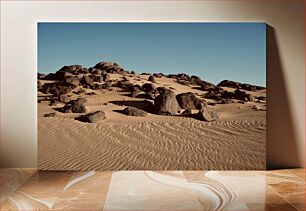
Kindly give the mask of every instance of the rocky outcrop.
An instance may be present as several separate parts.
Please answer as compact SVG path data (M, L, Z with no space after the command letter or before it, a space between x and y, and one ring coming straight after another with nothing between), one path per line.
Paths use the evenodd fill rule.
M108 73L119 73L119 74L124 72L124 69L120 67L117 63L109 62L101 62L97 63L94 67L96 69L102 70L103 72L103 70L107 72Z
M265 88L266 87L259 86L243 83L236 82L228 80L224 80L220 82L217 86L222 87L228 87L238 89L242 89L248 91L253 91L264 90Z
M56 113L54 112L46 114L45 113L44 117L55 117L56 115Z
M67 113L86 113L87 111L85 104L86 100L87 99L81 98L76 99L78 100L73 100L65 104L65 106L59 109L60 112Z
M133 86L131 89L131 97L135 98L136 97L142 92L139 86Z
M150 77L149 75L148 81L155 83L156 83L155 77L151 75Z
M80 117L75 118L75 119L80 121L83 122L92 123L96 123L101 121L105 119L106 117L106 116L105 112L101 111L98 111L91 113L79 116Z
M210 122L219 119L219 117L218 113L214 110L210 108L206 107L208 106L203 106L199 112L198 112L197 116L199 120Z
M66 76L65 78L64 76L64 80L67 84L71 84L77 86L78 86L80 82L79 78L75 76Z
M90 76L86 75L84 75L81 81L81 82L84 87L88 87L89 88L94 87L95 83L94 85L94 82Z
M168 89L169 90L166 90L155 98L154 101L155 113L161 115L175 115L179 113L181 109L176 99L175 93L172 91Z
M147 116L147 112L144 111L134 107L126 107L123 111L124 114L130 116Z
M207 104L205 102L205 101L198 98L197 98L195 94L191 92L186 92L188 93L182 93L177 95L176 97L177 101L181 108L186 109L201 109L203 105Z
M254 97L252 95L248 94L244 91L238 89L233 92L229 92L225 90L221 89L212 89L205 94L205 98L209 99L213 99L220 102L224 104L231 103L235 100L243 101L245 102L254 101Z
M75 87L74 85L65 84L53 83L46 83L41 87L40 91L46 94L51 94L55 97L59 97L61 95L66 94L72 91Z
M155 99L155 98L157 94L157 92L156 88L153 84L149 83L146 83L142 85L141 90L146 93L146 97L149 99L153 99L151 100Z

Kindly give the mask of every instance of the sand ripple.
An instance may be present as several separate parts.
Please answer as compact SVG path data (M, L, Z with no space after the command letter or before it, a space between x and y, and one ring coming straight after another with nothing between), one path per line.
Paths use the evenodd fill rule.
M88 124L65 118L43 118L39 120L38 169L69 170L163 170L169 170L232 169L265 169L265 143L266 125L265 121L250 121L226 120L207 123L184 117L165 117L160 121L156 120L153 115L147 118L139 120L133 117L129 122L107 121L96 124Z

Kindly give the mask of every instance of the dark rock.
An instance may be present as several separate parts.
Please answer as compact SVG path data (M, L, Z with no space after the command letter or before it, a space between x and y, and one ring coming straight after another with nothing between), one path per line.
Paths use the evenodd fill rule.
M171 74L167 75L167 79L168 78L176 79L177 77L177 75L175 74Z
M228 98L223 98L225 99L221 99L220 104L228 104L233 103L233 100Z
M103 73L103 71L99 69L93 69L91 73L93 74L100 75L100 77Z
M261 101L266 101L266 97L264 96L259 96L255 98L258 100Z
M177 101L181 108L186 109L201 109L204 104L205 106L205 101L198 98L197 98L195 94L191 92L187 92L189 93L182 93L177 95L176 97Z
M142 92L138 86L134 86L131 91L131 97L135 98L136 97Z
M71 65L67 66L64 66L58 71L63 72L67 72L76 73L80 70L82 70L82 66L80 65Z
M190 84L190 82L185 80L177 80L177 84L178 83L185 86L189 86Z
M206 106L204 106L198 113L198 119L200 120L209 122L217 120L219 117L218 113L214 110L210 108L209 108Z
M232 88L241 89L248 91L253 91L264 90L265 88L266 87L259 86L243 83L236 82L228 80L224 80L220 82L217 86L222 87L228 87Z
M108 73L120 73L124 71L124 69L120 67L117 63L107 62L99 62L101 63L97 63L94 67L96 69L98 69L106 71Z
M182 115L187 115L188 116L192 114L192 110L190 109L185 109L182 113Z
M85 75L84 74L82 81L80 82L84 85L83 86L89 87L93 87L94 86L94 82L89 76Z
M37 79L45 79L43 78L47 75L42 73L41 73L37 73Z
M168 88L164 87L159 87L155 90L160 94L161 94L167 91L168 90L170 90Z
M80 98L76 100L73 100L68 103L63 107L58 110L64 113L86 113L87 111L87 110L84 104L85 104L86 100L87 99L81 98Z
M103 76L95 74L91 75L90 74L90 78L95 82L102 83L103 81Z
M103 80L106 82L110 81L110 75L108 74L104 74L103 76Z
M150 81L154 83L156 83L155 77L151 75L150 77L149 75L148 81Z
M177 75L176 78L178 80L190 81L191 79L192 78L188 75L189 74L181 73Z
M216 87L214 84L204 81L202 81L201 86L201 90L206 91L213 89Z
M134 74L132 75L136 74L135 71L131 71L131 74Z
M78 86L80 82L78 77L74 76L66 76L65 78L64 76L64 80L67 84L71 84L77 86Z
M70 98L66 95L64 94L59 96L59 101L64 103L68 103L70 100Z
M73 90L76 87L73 85L64 84L52 83L45 83L41 88L41 90L40 91L46 94L51 94L55 97L58 97L63 94L66 94Z
M248 94L244 91L242 91L238 89L234 91L234 93L235 99L240 100L247 102L250 101L250 102L254 101L254 97L252 95Z
M80 122L94 123L104 120L106 117L106 116L105 112L101 111L98 111L91 113L79 116L80 117L74 118L77 120L82 121Z
M96 85L92 88L95 90L100 90L106 87L105 86L104 84L94 84Z
M151 75L151 73L148 73L145 72L141 73L141 75Z
M41 81L37 81L37 88L38 90L42 88L43 87L43 83Z
M193 85L197 85L201 86L203 81L202 80L200 77L196 76L192 75L194 76L191 76L190 81Z
M154 105L156 114L163 115L175 115L179 113L181 109L176 99L175 93L174 92L170 90L166 90L166 91L157 96L154 100Z
M59 71L55 72L57 73L51 73L45 76L44 79L47 80L55 80L64 81L64 78L68 76L73 76L73 74L69 72Z
M56 116L56 113L55 112L51 112L53 113L45 114L44 117L52 117Z
M146 93L154 93L156 89L156 87L151 83L147 83L143 84L141 88L143 92L144 91Z
M144 111L134 107L126 107L123 111L124 114L130 116L147 116L147 112Z
M56 99L51 99L49 105L52 106L58 106L59 105L59 101L55 100Z
M162 73L153 73L153 76L157 78L160 78L164 76L164 74Z
M110 89L108 88L112 87L112 83L109 81L108 80L105 84L105 89Z
M90 92L86 93L86 95L95 95L97 93L93 92Z
M240 83L238 82L236 82L228 80L224 80L222 81L218 84L217 85L217 86L222 87L238 88L240 87Z

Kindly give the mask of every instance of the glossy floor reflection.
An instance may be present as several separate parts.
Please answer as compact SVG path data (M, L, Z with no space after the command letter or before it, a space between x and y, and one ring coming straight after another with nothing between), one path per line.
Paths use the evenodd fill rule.
M267 171L165 171L161 172L153 171L125 171L111 172L91 171L71 172L37 171L33 169L1 169L1 210L271 210L275 211L290 210L305 210L305 169L298 169Z

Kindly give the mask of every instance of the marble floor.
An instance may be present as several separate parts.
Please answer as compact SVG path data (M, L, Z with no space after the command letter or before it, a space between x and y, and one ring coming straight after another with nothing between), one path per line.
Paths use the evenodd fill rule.
M164 171L160 172L152 171L128 171L108 172L92 171L70 172L37 171L33 169L1 169L0 175L1 181L1 197L0 204L1 210L119 210L234 210L273 210L277 211L288 210L305 210L305 169L298 169L267 171Z

